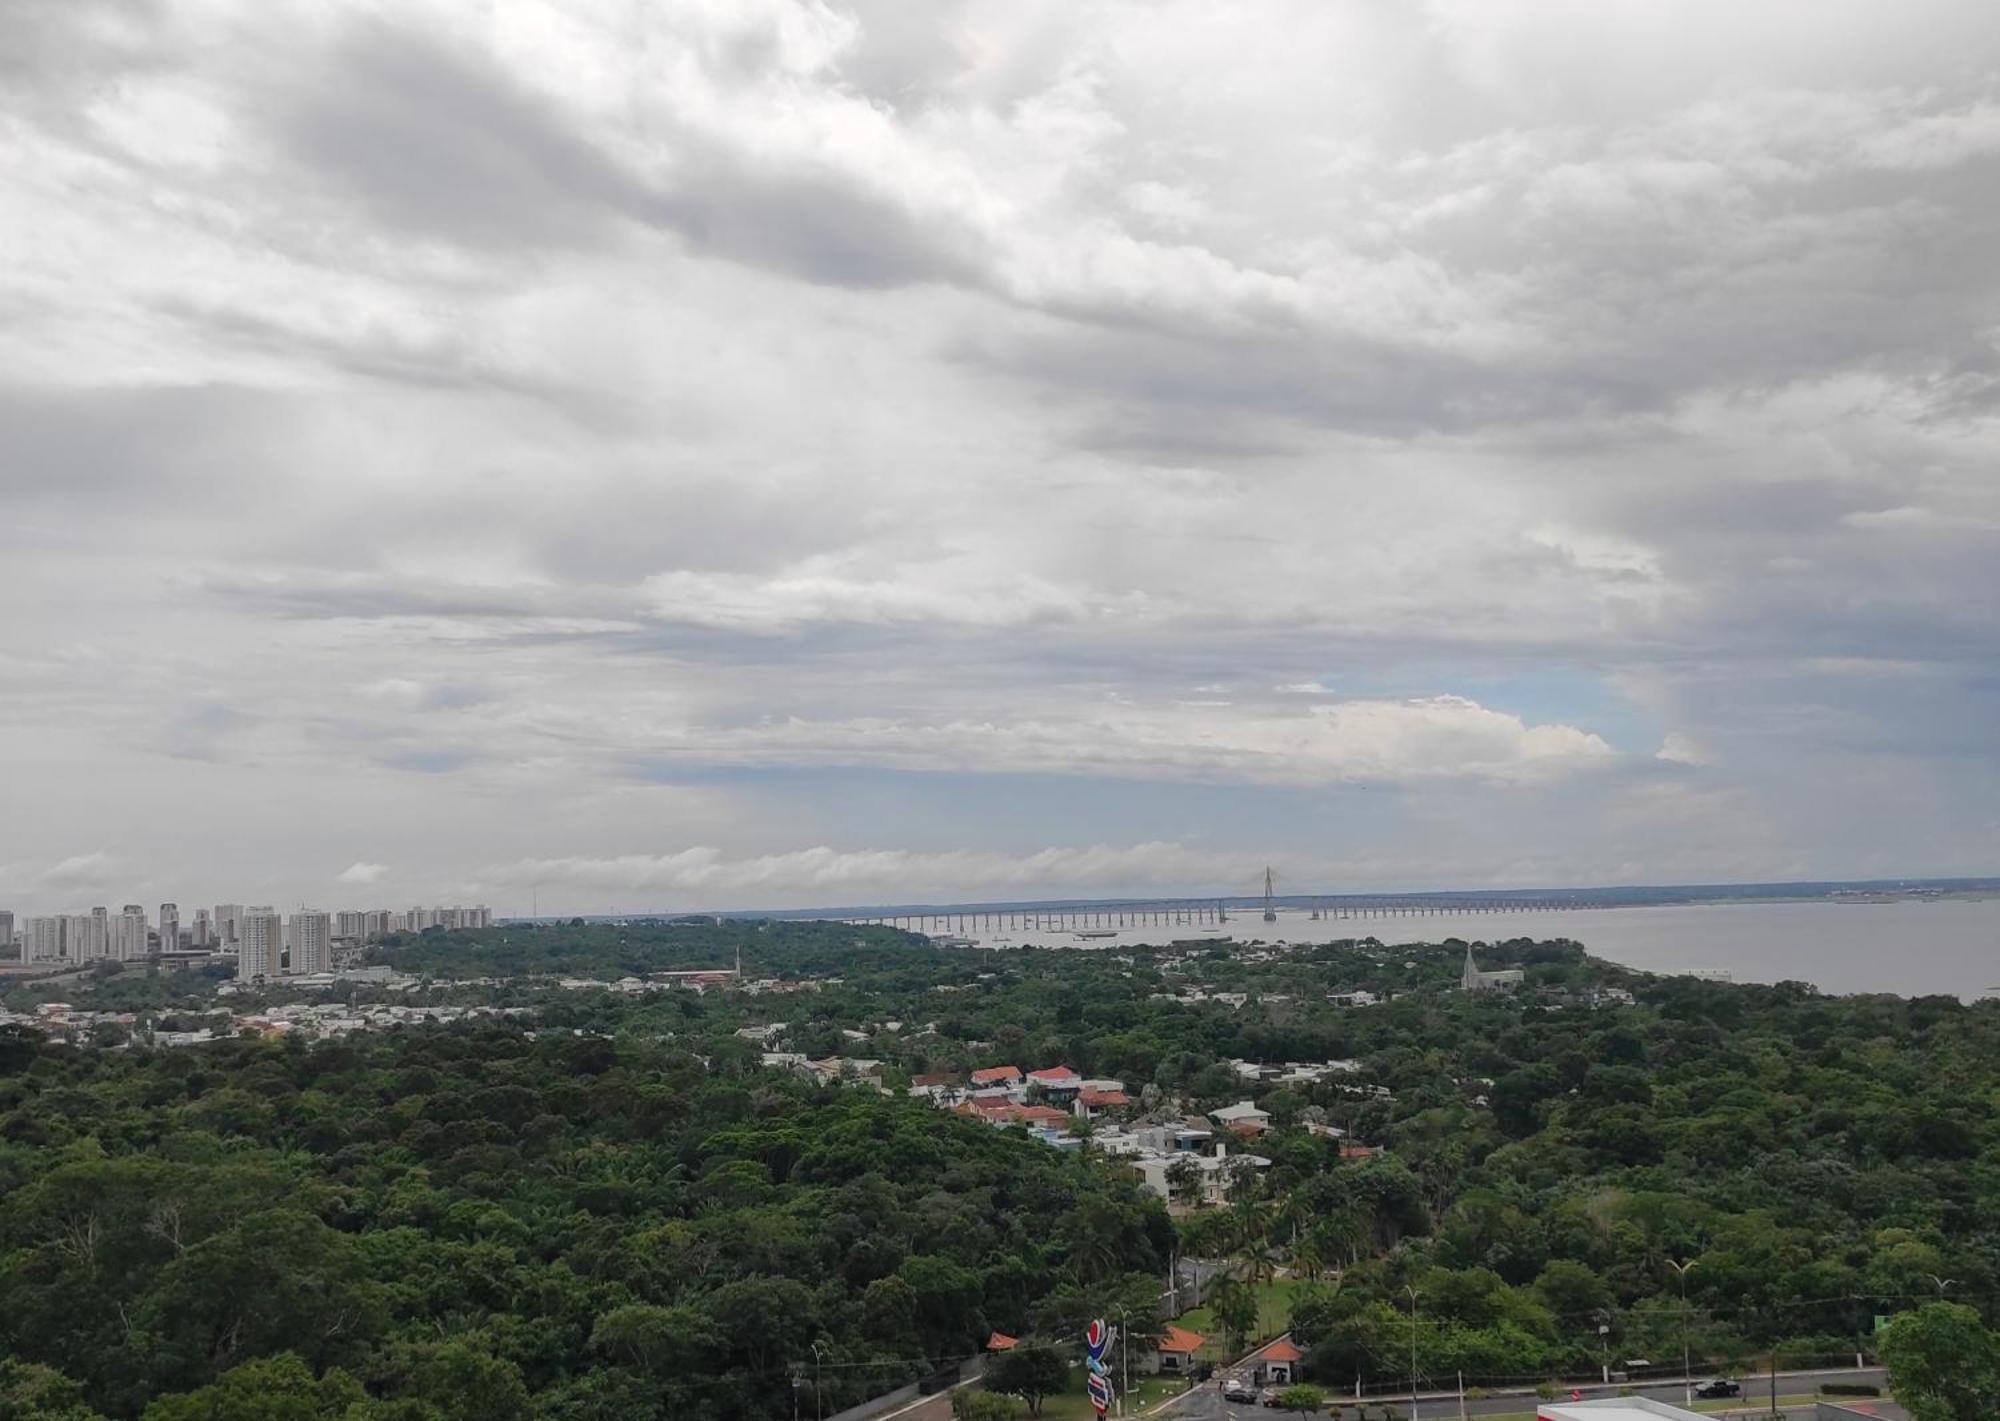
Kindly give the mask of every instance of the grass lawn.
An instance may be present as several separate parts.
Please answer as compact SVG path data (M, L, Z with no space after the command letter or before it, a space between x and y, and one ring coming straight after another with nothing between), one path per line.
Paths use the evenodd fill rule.
M1257 1285L1259 1308L1257 1334L1247 1345L1254 1346L1277 1337L1288 1330L1293 1295L1304 1285L1301 1279L1278 1278ZM1216 1326L1210 1309L1205 1306L1188 1311L1175 1321L1178 1326L1202 1335L1206 1340L1200 1355L1203 1359L1218 1362L1228 1360L1224 1355L1225 1340Z
M1094 1421L1095 1413L1083 1389L1081 1368L1076 1371L1074 1388L1064 1394L1045 1398L1042 1407L1043 1421ZM1184 1390L1186 1385L1178 1378L1135 1378L1132 1391L1125 1399L1125 1413L1128 1417Z

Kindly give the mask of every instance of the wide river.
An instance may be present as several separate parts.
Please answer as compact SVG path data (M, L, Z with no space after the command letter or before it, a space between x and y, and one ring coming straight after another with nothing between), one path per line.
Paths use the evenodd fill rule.
M1276 924L1264 924L1255 912L1234 912L1226 931L1238 941L1311 942L1369 934L1391 943L1459 938L1489 942L1521 937L1575 939L1595 955L1652 972L1724 969L1737 981L1801 980L1832 993L1950 994L1972 1000L2000 990L2000 898L1889 901L1884 903L1748 902L1521 913L1502 912L1313 921L1305 911L1283 910ZM1064 931L1020 929L975 934L980 940L1100 948L1203 935L1202 928L1151 928L1122 931L1116 937L1081 940Z

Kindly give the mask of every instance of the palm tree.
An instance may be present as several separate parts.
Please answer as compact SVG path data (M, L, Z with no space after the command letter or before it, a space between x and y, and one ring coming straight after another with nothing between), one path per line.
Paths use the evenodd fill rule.
M1277 1274L1279 1263L1277 1250L1268 1242L1262 1239L1254 1239L1241 1247L1239 1255L1244 1277L1254 1284L1269 1282Z
M1310 1212L1303 1190L1293 1189L1286 1192L1275 1204L1270 1222L1271 1235L1290 1243L1296 1243L1309 1226Z
M1317 1282L1319 1275L1327 1266L1328 1261L1322 1250L1320 1232L1316 1229L1293 1245L1290 1256L1292 1269L1310 1282Z
M1210 1314L1230 1339L1229 1352L1233 1355L1240 1352L1245 1338L1256 1328L1258 1316L1258 1302L1256 1293L1240 1279L1226 1276L1217 1280L1209 1298Z

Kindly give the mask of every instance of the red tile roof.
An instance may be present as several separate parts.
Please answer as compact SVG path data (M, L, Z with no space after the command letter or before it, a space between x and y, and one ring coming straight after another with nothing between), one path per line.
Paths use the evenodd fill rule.
M1077 1081L1082 1078L1070 1067L1065 1065L1033 1071L1028 1074L1028 1079L1043 1084L1063 1084Z
M1192 1354L1201 1348L1205 1340L1202 1336L1168 1323L1158 1345L1158 1351L1186 1354Z
M971 1073L971 1080L977 1084L987 1084L1017 1081L1022 1078L1018 1066L1004 1065L976 1070Z
M1265 1349L1261 1356L1261 1360L1267 1362L1294 1363L1303 1360L1303 1353L1287 1338L1281 1338Z
M991 1335L986 1345L986 1350L990 1352L999 1352L1010 1351L1016 1347L1018 1339L995 1330Z
M1098 1090L1086 1089L1079 1093L1079 1100L1087 1107L1109 1107L1130 1105L1131 1101L1128 1095L1122 1090Z

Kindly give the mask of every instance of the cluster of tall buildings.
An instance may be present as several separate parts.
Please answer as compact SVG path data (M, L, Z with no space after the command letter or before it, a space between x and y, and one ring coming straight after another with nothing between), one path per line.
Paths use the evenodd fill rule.
M192 918L183 926L178 904L162 903L155 924L142 904L126 904L115 917L102 905L84 913L27 917L16 934L14 913L0 909L0 944L18 943L22 962L55 964L148 960L197 961L212 957L234 958L240 981L330 971L335 943L358 945L396 932L487 927L493 919L487 907L417 907L401 913L387 909L331 912L303 909L286 916L267 905L223 904L193 909Z

